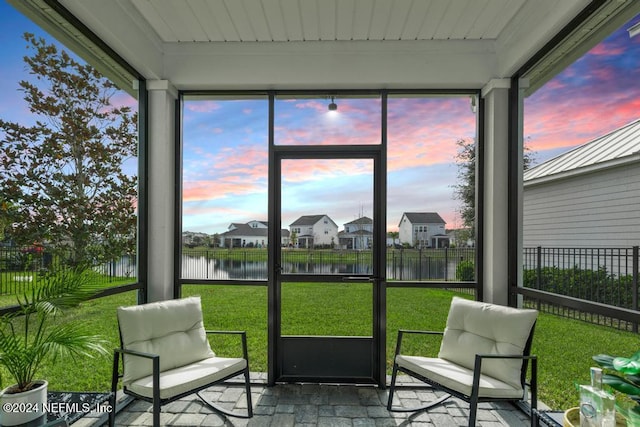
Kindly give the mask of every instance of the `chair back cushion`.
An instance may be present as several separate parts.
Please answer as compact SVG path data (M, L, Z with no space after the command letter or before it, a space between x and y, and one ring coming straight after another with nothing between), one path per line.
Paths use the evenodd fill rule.
M118 307L117 314L122 344L124 349L160 355L160 372L182 366L211 357L216 356L211 349L204 329L200 297L190 297L182 299L170 300L127 307ZM123 383L127 384L138 379L152 374L152 364L150 359L128 355L124 355L124 370Z
M476 354L482 354L523 355L527 342L537 318L537 311L530 309L520 309L475 301L454 297L452 301L439 353L439 357L473 370ZM517 388L521 387L521 373L524 362L520 359L485 359L482 363L482 374L501 380Z

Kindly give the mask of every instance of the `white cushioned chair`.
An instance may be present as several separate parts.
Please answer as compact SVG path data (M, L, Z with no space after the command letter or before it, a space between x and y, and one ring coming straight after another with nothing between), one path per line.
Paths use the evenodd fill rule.
M453 297L444 332L399 330L387 408L391 411L413 411L424 410L442 403L452 395L470 403L469 426L475 426L478 403L490 401L523 401L526 397L526 384L531 388L531 426L537 426L537 357L529 355L538 311L530 309L519 309ZM393 407L393 400L398 370L446 392L444 396L424 406L416 408ZM402 354L402 337L408 334L441 335L440 351L437 357ZM531 361L531 380L526 382L528 361Z
M153 403L153 425L160 427L160 409L162 405L194 393L208 406L217 411L232 416L247 418L253 416L252 409L246 333L242 331L206 331L203 324L201 301L198 296L127 307L118 307L117 314L121 344L114 352L112 380L112 407L114 409L118 382L121 377L124 393ZM198 392L214 384L223 382L240 374L244 375L247 405L247 414L239 414L225 410L204 399ZM217 357L210 347L207 334L237 334L241 339L243 356L236 358ZM111 411L109 424L113 427L115 423L115 411ZM124 367L120 375L120 359Z

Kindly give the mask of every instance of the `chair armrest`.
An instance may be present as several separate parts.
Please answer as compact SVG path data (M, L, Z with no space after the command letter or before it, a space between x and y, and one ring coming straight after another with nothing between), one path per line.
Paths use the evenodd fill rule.
M128 355L150 359L152 363L152 373L153 395L154 401L160 401L160 392L159 388L160 380L159 381L160 373L160 355L156 354L148 353L120 348L116 348L114 351L114 375L115 375L118 354ZM117 380L114 376L112 379L112 390L115 391Z
M433 335L439 335L441 336L445 333L441 331L427 331L413 330L409 330L399 329L398 334L395 355L400 354L403 336L406 334Z
M158 358L158 360L160 356L156 354L141 352L139 351L120 348L116 348L114 351L114 354L126 354L138 357L141 357L151 359Z
M514 359L531 360L531 381L529 384L531 389L532 399L531 397L532 408L537 409L537 355L529 355L507 354L503 355L495 354L476 354L475 358L474 371L473 386L472 390L478 390L481 371L481 364L483 359ZM525 378L521 378L526 383Z
M510 354L506 354L502 355L498 354L476 354L476 358L479 358L478 357L483 359L487 358L500 359L519 359L528 360L537 359L537 355L528 355Z
M248 354L246 334L246 331L232 331L210 330L205 330L206 334L215 334L236 335L240 335L241 339L242 346L243 358L249 363Z

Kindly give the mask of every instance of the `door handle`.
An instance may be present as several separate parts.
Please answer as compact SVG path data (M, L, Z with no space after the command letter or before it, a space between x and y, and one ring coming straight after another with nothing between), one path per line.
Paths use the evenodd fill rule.
M342 281L347 282L351 281L358 282L374 282L380 279L376 278L378 277L366 276L344 276L343 278L342 276Z

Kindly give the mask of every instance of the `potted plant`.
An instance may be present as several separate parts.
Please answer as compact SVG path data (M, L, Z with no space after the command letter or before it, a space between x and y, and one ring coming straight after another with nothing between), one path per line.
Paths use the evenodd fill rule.
M627 426L640 427L640 350L630 357L614 357L609 355L601 354L593 356L593 360L603 369L603 384L612 388L616 396L616 411L622 415L627 421Z
M14 383L0 391L0 425L7 426L22 424L38 418L44 415L43 406L46 402L47 390L47 381L37 378L43 363L48 360L54 362L60 357L90 357L96 353L106 354L105 342L101 337L85 333L80 326L71 322L59 322L59 316L64 310L78 306L82 302L93 296L97 288L89 282L87 273L69 271L46 275L21 296L17 297L17 310L0 317L0 365L12 378Z

